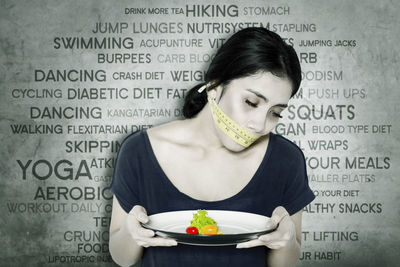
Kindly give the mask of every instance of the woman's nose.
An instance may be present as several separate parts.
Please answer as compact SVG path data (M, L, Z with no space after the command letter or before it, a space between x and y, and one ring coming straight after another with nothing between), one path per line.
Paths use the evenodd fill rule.
M256 119L258 118L252 118L252 119L248 121L247 126L248 129L254 133L258 135L263 135L265 131L265 119L260 119L262 118Z

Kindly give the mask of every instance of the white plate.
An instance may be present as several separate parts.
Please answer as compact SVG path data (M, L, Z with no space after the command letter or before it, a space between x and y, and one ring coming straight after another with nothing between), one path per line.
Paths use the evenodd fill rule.
M193 214L198 212L196 210L186 210L182 211L177 211L160 213L149 216L149 222L142 226L155 231L157 235L174 239L183 244L210 246L215 246L232 245L254 239L261 235L274 231L277 226L270 227L268 224L269 217L256 214L236 211L214 210L207 210L208 216L215 220L219 229L224 235L192 235L186 233L186 228L190 226L190 222L193 218Z

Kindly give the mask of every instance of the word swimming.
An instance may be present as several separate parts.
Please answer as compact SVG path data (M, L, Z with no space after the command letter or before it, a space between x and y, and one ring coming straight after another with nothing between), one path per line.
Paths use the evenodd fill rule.
M54 37L54 49L133 49L134 45L133 38L129 37L121 38L123 37L106 37L102 38L92 37L84 38L86 37Z

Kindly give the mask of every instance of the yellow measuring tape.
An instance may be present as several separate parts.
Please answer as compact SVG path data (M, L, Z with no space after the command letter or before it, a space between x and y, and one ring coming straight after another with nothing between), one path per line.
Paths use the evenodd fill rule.
M227 135L236 142L246 148L256 141L260 137L253 134L242 127L234 121L226 114L222 111L215 101L215 100L208 96L208 101L210 104L211 109L214 120L218 127Z

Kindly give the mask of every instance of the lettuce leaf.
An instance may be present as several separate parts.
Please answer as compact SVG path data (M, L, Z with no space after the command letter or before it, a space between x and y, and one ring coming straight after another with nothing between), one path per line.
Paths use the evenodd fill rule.
M203 234L201 231L202 227L206 225L217 225L217 223L211 218L207 216L208 212L205 210L198 210L196 214L195 212L193 215L193 220L192 220L190 225L195 227L198 229L199 233L199 234Z

